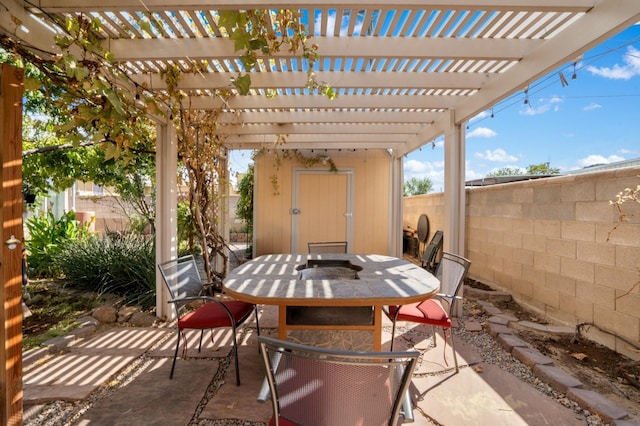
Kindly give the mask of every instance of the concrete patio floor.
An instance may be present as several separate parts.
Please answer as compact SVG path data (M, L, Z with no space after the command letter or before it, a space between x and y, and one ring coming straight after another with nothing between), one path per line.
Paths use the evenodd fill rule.
M176 336L172 328L114 328L91 336L48 359L26 364L24 375L25 403L25 424L32 424L48 401L65 400L81 404L97 392L103 392L72 425L197 425L256 424L268 422L271 412L270 403L259 403L256 399L264 377L262 362L258 352L255 324L250 322L242 329L239 355L242 384L236 387L229 332L221 331L215 337L215 345L208 338L201 353L196 350L197 336L190 338L187 359L178 358L173 380L168 379ZM433 349L430 334L432 328L410 325L413 344L424 353L414 376L410 390L414 406L415 425L585 425L585 420L572 411L497 366L483 363L476 349L456 339L460 372L436 372L444 368L443 343L437 333L438 345ZM265 306L261 313L260 326L262 334L277 336L277 309ZM132 364L137 360L135 379L126 382L116 374ZM384 331L384 347L388 347L391 327L389 322ZM451 348L447 344L447 357L451 364ZM407 341L396 337L398 343Z

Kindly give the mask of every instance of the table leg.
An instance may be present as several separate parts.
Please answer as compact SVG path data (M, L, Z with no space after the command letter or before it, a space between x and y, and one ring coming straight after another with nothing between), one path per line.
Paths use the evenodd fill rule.
M278 338L281 340L286 341L287 339L286 315L286 306L281 305L279 306L279 310L278 317L279 315L278 324Z
M380 352L382 345L382 306L374 306L374 320L373 343L373 352Z

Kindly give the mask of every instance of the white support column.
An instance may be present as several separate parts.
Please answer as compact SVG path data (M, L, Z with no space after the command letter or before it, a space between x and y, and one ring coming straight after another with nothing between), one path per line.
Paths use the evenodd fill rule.
M172 123L165 125L157 125L156 160L156 264L177 257L178 244L177 239L177 143L175 129ZM156 269L156 316L172 319L173 311L167 302L169 298L168 291L158 271Z
M403 256L402 249L403 210L403 157L391 156L390 171L390 204L389 255L400 258Z
M455 119L455 110L450 110L449 126L445 133L445 168L444 191L444 250L455 254L464 255L465 229L465 154L464 123L456 124Z

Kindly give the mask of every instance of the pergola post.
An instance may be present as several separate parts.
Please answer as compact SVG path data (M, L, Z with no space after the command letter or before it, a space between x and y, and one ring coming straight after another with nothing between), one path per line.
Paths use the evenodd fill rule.
M0 366L0 425L22 425L23 388L22 383L22 247L23 234L22 221L22 117L23 71L3 63L0 88L0 126L1 142L0 157L2 168L0 180L2 184L0 218L2 224L0 237L3 244L0 250L0 274L2 281L0 288Z
M156 158L156 264L177 257L178 252L177 231L177 138L174 125L170 121L168 124L157 124ZM171 320L173 315L173 311L167 302L169 298L168 290L163 282L160 274L156 269L156 316L160 318L164 317Z
M464 123L455 123L455 110L449 110L449 125L445 132L444 153L445 164L444 195L444 249L455 254L464 255L465 242L465 152Z
M388 235L390 239L389 246L389 255L401 258L403 257L402 248L403 210L403 158L394 155L391 160L390 187L390 228Z

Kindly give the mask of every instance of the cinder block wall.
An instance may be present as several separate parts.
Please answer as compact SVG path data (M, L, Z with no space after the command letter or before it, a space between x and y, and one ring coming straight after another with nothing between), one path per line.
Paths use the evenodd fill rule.
M584 323L597 325L583 328L591 338L634 359L640 359L640 354L632 346L640 347L640 203L628 202L622 208L630 216L627 222L620 223L618 214L610 202L624 188L635 188L640 182L640 168L620 169L468 189L466 195L466 229L465 254L472 262L469 276L496 289L510 292L516 301L532 310L551 323L573 326ZM430 220L431 235L442 224L443 193L404 198L404 224L415 227L421 213L426 213Z

